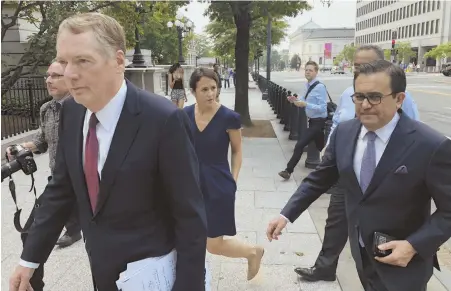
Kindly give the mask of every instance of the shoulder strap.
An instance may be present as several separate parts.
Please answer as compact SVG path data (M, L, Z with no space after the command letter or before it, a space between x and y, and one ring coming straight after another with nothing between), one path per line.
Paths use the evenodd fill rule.
M311 85L310 86L307 91L304 98L306 99L307 97L310 93L316 86L317 85L321 82L317 81L315 82Z
M323 84L326 89L327 94L329 99L329 101L333 103L333 102L327 89L327 88L324 83L322 83L318 81L316 81L309 89L306 95L307 98L307 96L314 87L315 86L320 83Z

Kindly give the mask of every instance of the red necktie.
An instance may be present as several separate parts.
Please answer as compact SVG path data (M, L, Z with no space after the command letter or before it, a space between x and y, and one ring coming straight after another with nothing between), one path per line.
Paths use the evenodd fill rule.
M95 211L98 195L99 189L98 161L99 146L96 133L96 127L98 120L93 112L89 121L89 128L86 140L85 151L85 162L84 166L85 178L90 199L91 205L93 212Z

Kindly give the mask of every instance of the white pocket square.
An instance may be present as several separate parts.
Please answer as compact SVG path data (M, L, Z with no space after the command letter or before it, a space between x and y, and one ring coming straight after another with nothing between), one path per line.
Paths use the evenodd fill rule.
M407 174L408 172L407 167L404 165L400 166L400 167L396 169L395 174Z

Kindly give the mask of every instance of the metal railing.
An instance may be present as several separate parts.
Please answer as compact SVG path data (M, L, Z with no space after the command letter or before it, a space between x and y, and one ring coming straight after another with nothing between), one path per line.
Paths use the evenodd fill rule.
M271 81L268 82L265 77L262 76L255 72L251 73L253 79L257 84L261 92L268 90L268 96L267 101L280 121L283 126L283 131L290 131L288 138L291 140L298 140L300 137L306 130L308 126L308 120L305 112L305 108L301 108L288 101L287 96L299 96L295 93L290 91ZM320 162L320 153L316 146L315 142L312 141L303 151L307 151L307 158L305 162L305 167L307 168L314 169ZM328 119L326 122L325 131L325 144L326 142L332 125L332 121Z
M19 79L11 88L2 88L1 124L1 140L26 132L39 128L40 123L39 112L41 105L52 99L49 95L45 85L45 76L31 76Z

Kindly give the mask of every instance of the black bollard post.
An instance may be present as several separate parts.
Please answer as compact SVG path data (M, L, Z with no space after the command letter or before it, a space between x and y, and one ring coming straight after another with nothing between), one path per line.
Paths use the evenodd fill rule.
M298 140L299 136L299 107L298 107L292 103L291 102L289 107L290 113L290 129L289 140ZM297 94L292 95L296 97L298 97Z
M303 133L304 134L308 127L308 122L306 114L305 109L304 107L298 107L298 112L299 116L298 121L299 121L298 130L298 139L302 137ZM306 146L303 151L304 152L306 152L308 146Z
M276 94L277 98L276 107L276 112L277 116L275 116L279 119L281 119L281 115L282 99L282 93L281 86L277 85Z
M307 149L307 157L305 161L305 167L309 169L315 169L320 163L320 151L317 149L316 144L314 141L311 141L308 146Z
M289 91L288 90L284 97L285 106L284 109L284 114L285 122L283 130L286 131L290 131L291 122L290 117L290 108L291 104L288 100L287 97L292 93Z
M282 89L281 96L281 111L280 124L286 124L285 112L286 104L286 99L287 93L286 88L283 88L282 86L281 91Z

